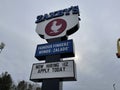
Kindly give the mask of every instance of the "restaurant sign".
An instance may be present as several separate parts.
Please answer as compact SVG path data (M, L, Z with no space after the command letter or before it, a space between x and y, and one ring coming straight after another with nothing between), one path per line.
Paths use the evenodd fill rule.
M37 16L36 25L37 23L36 30L37 34L42 38L45 39L49 39L61 37L67 36L72 34L78 30L79 28L79 7L77 6L70 6L72 7L68 8L52 12L51 12L48 14L41 15Z

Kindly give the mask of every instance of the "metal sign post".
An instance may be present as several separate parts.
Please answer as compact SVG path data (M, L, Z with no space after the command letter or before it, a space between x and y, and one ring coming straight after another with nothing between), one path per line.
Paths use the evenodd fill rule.
M42 90L62 90L62 81L59 80L61 79L49 79L47 80L43 80L42 86ZM60 55L49 55L51 56L46 56L46 60L45 61L46 63L51 62L57 62L62 61L60 59ZM52 39L46 41L49 43L58 41L62 41L62 38L55 38L57 39ZM65 39L67 39L66 37Z

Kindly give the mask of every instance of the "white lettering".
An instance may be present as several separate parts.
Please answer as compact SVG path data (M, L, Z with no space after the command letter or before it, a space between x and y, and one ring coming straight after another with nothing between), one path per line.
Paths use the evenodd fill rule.
M46 45L38 46L38 50L47 49L53 48L52 47L51 43L50 45Z
M59 48L55 48L53 49L53 53L59 52L63 52L68 51L68 47L63 47Z
M53 48L57 47L61 47L68 46L69 42L65 42L61 43L53 44Z
M39 54L46 54L51 53L51 50L49 49L47 50L41 50L40 49Z

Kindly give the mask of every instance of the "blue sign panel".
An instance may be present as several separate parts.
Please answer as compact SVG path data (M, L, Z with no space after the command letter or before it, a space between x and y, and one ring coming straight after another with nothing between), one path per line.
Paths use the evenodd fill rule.
M58 42L43 44L37 45L35 56L38 60L44 60L46 56L60 54L61 56L61 58L74 57L73 42L72 40L68 40L64 41Z

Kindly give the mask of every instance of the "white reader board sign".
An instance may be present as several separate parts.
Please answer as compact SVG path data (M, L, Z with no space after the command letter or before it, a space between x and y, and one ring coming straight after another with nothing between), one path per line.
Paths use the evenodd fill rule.
M47 63L39 63L33 64L31 73L30 77L30 81L31 80L35 82L42 82L42 80L49 79L57 78L63 81L76 81L75 72L75 64L73 60L66 60L64 61L57 62Z

